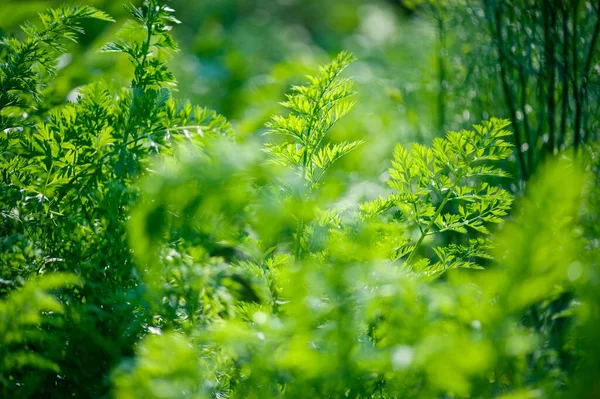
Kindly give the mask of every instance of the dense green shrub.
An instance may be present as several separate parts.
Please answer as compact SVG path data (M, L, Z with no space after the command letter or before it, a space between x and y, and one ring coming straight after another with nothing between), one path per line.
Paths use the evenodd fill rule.
M288 111L271 119L264 138L237 136L223 116L175 98L175 81L165 62L177 47L169 32L178 21L169 6L158 0L147 0L143 6L128 8L133 18L102 51L123 53L133 65L133 77L128 88L98 80L78 89L76 101L50 105L43 95L53 81L56 60L66 39L75 40L81 18L112 19L95 8L66 6L41 15L39 25L24 25L23 37L2 40L0 74L0 206L0 391L3 397L235 398L304 397L405 398L496 397L511 398L594 397L599 393L596 334L598 330L598 214L597 149L589 146L575 158L566 153L547 163L519 196L515 211L510 212L514 196L504 187L512 178L497 165L511 155L509 122L495 118L434 140L431 145L396 146L384 195L353 196L348 187L351 176L335 174L336 162L362 145L362 140L337 142L329 134L352 108L353 80L342 73L355 57L343 51L301 86L294 86L283 105Z

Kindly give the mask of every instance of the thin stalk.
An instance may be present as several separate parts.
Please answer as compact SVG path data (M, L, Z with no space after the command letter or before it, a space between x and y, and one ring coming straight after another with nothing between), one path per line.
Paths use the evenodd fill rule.
M580 98L581 106L577 115L576 116L576 129L581 129L582 112L587 98L587 89L589 81L589 74L591 69L592 59L595 53L595 49L599 34L600 34L600 4L598 4L596 16L596 20L593 33L585 62L583 71ZM584 143L587 140L589 129L586 129L583 139Z
M520 93L519 100L522 113L523 129L525 136L524 138L527 145L525 151L527 151L528 171L530 175L534 172L534 161L533 157L536 144L536 140L532 135L530 128L527 112L527 104L528 72L529 65L526 64L531 58L531 51L527 41L529 36L525 30L517 32L513 32L513 27L509 25L507 32L509 39L511 43L517 43L526 52L526 56L520 59L515 61L520 88ZM514 7L509 7L509 21L514 21L519 18L516 16ZM523 37L523 43L521 43L521 37ZM519 94L519 90L517 87L517 94ZM522 27L523 23L518 25Z
M147 35L143 44L142 45L142 58L141 60L135 69L135 76L132 84L134 88L138 88L143 92L147 86L143 80L143 74L146 64L147 57L150 50L154 22L152 14L154 11L152 7L148 7L148 12L146 24ZM125 131L123 139L123 143L128 142L130 131L129 125ZM122 151L121 156L125 157L126 147ZM136 100L135 91L132 102ZM132 119L130 117L129 122L131 123Z
M309 121L304 140L304 150L302 166L302 186L306 185L307 172L312 172L312 157L322 139L322 136L317 142L315 147L311 149L311 137L316 121L315 117L322 111L322 107L320 104L323 97L340 73L338 72L329 80L314 103L314 110ZM301 255L301 240L304 230L304 215L306 203L306 199L302 197L301 213L296 226L296 236L294 242L294 258L297 262ZM308 190L312 190L312 185Z
M147 57L150 50L151 41L153 32L153 28L154 22L151 14L154 10L150 7L148 9L148 19L146 25L147 35L142 48L142 59L139 65L140 70L143 74L144 69L145 69ZM145 89L146 85L140 77L136 76L135 80L136 80L138 85L141 83L140 89L143 90ZM140 81L137 81L138 79L139 77Z
M560 135L557 140L555 149L560 150L566 138L566 129L569 98L569 86L568 82L569 74L569 39L568 16L568 8L565 4L562 9L562 35L563 39L562 48L563 51L562 56L564 64L561 73L562 91L561 112L560 131Z
M577 17L579 0L575 0L573 7L574 8L573 15L573 40L572 57L573 65L572 63L573 71L573 91L575 103L575 116L574 139L574 146L576 152L580 142L580 117L577 116L581 114L582 106L580 96L580 91L577 78L578 72L578 53L577 49L578 35Z
M505 99L513 123L514 135L513 135L515 142L518 161L522 179L527 181L527 167L525 159L521 149L522 146L518 121L516 115L515 101L508 79L507 70L508 57L505 53L504 41L502 36L500 12L497 6L493 10L489 6L486 13L492 37L494 37L498 53L501 81Z
M421 234L418 240L406 261L406 264L410 264L411 261L417 252L424 239L428 234L436 220L439 216L443 210L443 209L462 178L462 174L457 176L457 178L454 184L448 191L444 197L442 201L436 210L435 214L434 214L425 228L426 229L421 230Z
M520 65L518 70L519 72L519 80L521 88L521 94L520 98L522 113L523 123L526 143L528 144L527 152L528 150L527 157L529 168L529 172L532 173L534 168L534 162L533 155L536 144L531 136L530 128L529 124L526 110L527 104L527 90L528 78L525 72L525 65Z
M446 36L444 19L441 9L437 18L437 23L439 41L438 58L438 82L439 86L438 90L438 117L439 131L443 133L445 124L445 111L446 89L445 87L446 73L445 57L447 52L446 43Z
M51 176L54 165L54 160L53 160L48 170L47 176L45 182L43 192L43 196L45 198L47 198L47 189L49 182L50 176ZM42 202L43 200L43 198L42 197Z
M544 20L545 60L546 67L549 78L547 97L548 115L548 148L550 153L554 152L556 138L555 137L555 116L556 103L555 98L556 84L555 61L555 37L554 30L556 25L557 11L554 3L550 4L543 2ZM542 125L541 120L539 125Z

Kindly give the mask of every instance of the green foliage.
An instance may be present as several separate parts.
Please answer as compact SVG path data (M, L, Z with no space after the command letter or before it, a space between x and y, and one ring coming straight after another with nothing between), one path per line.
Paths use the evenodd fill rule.
M171 90L164 87L171 79L163 53L157 54L157 47L175 49L174 42L169 38L165 23L172 20L169 8L157 1L150 1L141 8L130 9L132 14L147 24L137 30L147 38L133 62L137 67L131 88L118 88L101 81L79 88L76 100L56 107L46 104L28 109L27 121L16 128L5 129L0 135L1 155L0 175L2 179L0 202L2 206L0 273L2 277L0 291L3 296L22 285L24 281L37 274L64 271L76 274L84 281L83 287L71 293L61 294L69 304L70 330L55 332L56 340L65 340L64 359L61 364L62 373L43 373L36 377L25 373L22 386L49 386L83 395L108 390L108 379L99 377L107 373L129 351L144 329L150 315L142 301L143 291L139 277L134 270L125 227L130 207L137 195L132 185L135 178L146 173L149 161L156 154L171 154L173 147L182 142L190 143L200 150L204 141L213 136L233 136L229 122L212 111L173 99ZM24 105L47 77L30 62L17 71L9 62L22 58L23 46L30 41L49 58L53 54L45 47L65 35L69 38L79 29L74 18L88 16L105 17L90 7L60 9L42 15L44 30L25 29L35 37L19 42L15 39L5 52L8 62L1 64L16 75L6 81L29 79L28 90L1 92L21 98ZM135 48L139 43L133 38L123 38L119 43ZM11 116L15 106L0 110L14 121L24 120ZM10 383L11 389L18 389L20 385ZM51 352L57 350L51 346L47 350Z
M278 145L268 145L267 149L277 164L291 167L301 176L304 183L311 191L318 186L326 171L339 159L360 145L362 141L345 142L338 144L323 142L327 134L337 121L349 112L354 103L347 100L354 93L352 81L347 78L343 79L338 78L340 74L353 60L353 56L342 51L332 62L321 68L320 73L313 77L309 76L310 86L293 86L293 93L287 95L287 101L282 103L291 113L285 117L275 115L268 125L270 132L291 137L294 140Z
M161 53L177 51L177 46L169 32L174 24L181 23L172 15L174 10L161 2L146 0L143 7L130 6L125 8L137 21L137 26L132 22L125 25L119 34L119 39L104 45L102 51L126 53L135 67L135 74L132 87L142 89L153 86L175 85L174 78L161 58ZM146 35L142 35L145 30Z
M73 275L55 273L26 282L23 288L11 293L6 299L0 301L0 359L0 377L3 393L9 392L9 386L17 384L16 377L26 373L35 373L41 370L46 370L56 373L61 371L57 362L61 360L62 354L62 345L51 332L56 329L64 328L64 319L65 307L50 291L80 285L81 281ZM54 358L48 358L34 348L37 347L53 347L47 355ZM24 388L31 394L31 387Z
M353 93L353 82L347 78L339 78L340 73L353 61L353 55L342 51L332 62L321 68L318 75L308 77L311 86L293 86L293 93L287 95L287 100L281 104L291 111L286 117L274 116L267 125L270 133L291 137L293 140L287 140L280 144L267 144L267 152L272 156L272 162L278 165L290 167L300 178L300 190L291 190L295 195L300 197L302 211L306 209L304 202L319 187L326 172L336 161L361 145L362 141L343 142L336 144L324 141L328 133L338 120L348 113L355 103L347 100ZM305 215L299 214L297 218L297 226L295 234L294 254L297 259L306 247Z
M123 399L148 398L205 398L209 396L202 393L202 381L197 372L203 368L195 347L189 344L184 336L174 333L168 333L161 336L148 336L139 346L136 351L136 365L123 364L116 372L113 378L116 388L115 396Z
M196 365L196 375L206 386L191 391L200 397L208 391L233 397L398 397L435 397L447 394L462 397L493 397L519 392L526 396L539 391L543 397L551 397L555 386L565 384L564 360L557 360L558 353L568 360L569 353L555 334L561 336L559 319L545 320L548 310L559 305L571 286L573 265L584 242L577 230L577 214L580 205L583 175L569 160L549 167L529 188L533 191L521 203L516 219L499 234L494 251L496 262L485 272L455 271L444 281L417 278L391 262L376 257L371 248L373 231L368 224L328 234L325 254L307 256L298 264L285 252L262 262L260 256L245 264L257 264L246 268L262 279L265 288L275 285L275 301L238 296L238 307L198 329L187 330L186 344L203 348L203 365ZM196 204L220 202L219 208L240 202L240 197L217 193L208 189L195 192ZM143 355L125 381L152 381L155 372L150 370L140 377L148 361ZM154 350L152 357L160 357L170 346L171 337L149 337ZM185 216L175 231L184 232L201 220ZM184 392L175 388L178 377L168 377L170 391L175 395ZM255 207L268 206L274 215L281 211L256 199ZM180 197L174 194L165 204L176 205ZM557 190L553 182L566 180L570 182ZM179 176L185 176L193 163L180 169ZM193 177L209 185L212 178ZM239 226L239 221L229 219L229 226ZM232 260L231 271L236 270L237 261ZM160 370L161 375L169 374L170 368ZM259 238L264 230L256 228L255 232ZM174 356L162 362L178 362ZM554 210L551 219L546 214L548 209ZM196 270L205 270L207 266L197 265ZM530 318L537 311L541 318ZM180 181L179 187L190 187ZM233 294L235 290L221 286Z
M338 161L359 147L361 140L337 141L345 126L338 121L352 108L353 80L340 74L355 58L343 51L302 86L294 86L283 104L290 113L273 117L266 127L275 140L264 145L253 137L238 137L227 120L213 111L174 99L174 77L166 63L177 48L169 29L179 22L166 2L150 0L126 10L134 17L102 51L123 53L134 68L130 87L99 80L78 88L76 99L56 105L42 96L43 85L55 83L50 73L58 55L49 49L81 32L78 18L111 19L90 7L67 7L41 15L41 29L26 24L24 39L4 39L0 112L6 125L0 134L0 388L3 397L232 398L274 398L591 397L598 391L595 384L598 325L597 263L598 163L594 147L584 167L579 156L550 160L528 184L512 212L513 194L500 185L511 177L502 169L512 154L507 121L494 118L434 140L431 145L396 146L388 179L389 195L359 194Z
M386 198L382 198L360 205L367 218L399 210L392 218L401 221L409 232L413 229L418 229L416 242L407 237L394 250L393 257L397 259L407 256L406 263L413 268L426 271L427 275L436 275L448 269L457 267L478 268L479 264L471 260L477 258L489 258L487 251L490 244L486 238L470 238L462 245L452 243L444 247L440 246L432 248L439 261L432 264L427 260L413 261L426 237L448 232L455 232L467 235L472 232L490 234L486 224L500 223L510 208L512 197L507 191L481 180L490 177L508 177L505 172L489 163L505 159L511 154L511 146L502 139L511 134L507 129L508 121L493 119L480 125L474 125L473 130L448 133L446 137L434 139L431 149L414 143L410 152L400 144L396 147L390 171L389 186L397 192Z
M89 6L64 6L39 15L41 26L26 23L22 28L27 39L23 40L6 37L0 43L3 47L3 56L4 60L0 68L0 131L22 127L27 121L20 115L41 102L41 87L45 80L39 75L42 71L51 76L55 74L56 54L65 53L64 40L76 41L76 33L82 33L79 21L84 18L93 18L108 21L113 21L107 14Z

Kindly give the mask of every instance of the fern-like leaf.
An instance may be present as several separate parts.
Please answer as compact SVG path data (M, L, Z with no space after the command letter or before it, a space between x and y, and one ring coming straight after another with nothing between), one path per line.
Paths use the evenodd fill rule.
M381 198L361 206L364 214L373 216L395 208L400 210L409 231L412 227L418 230L416 242L409 240L410 250L399 250L401 254L407 255L406 263L412 265L425 237L451 231L463 234L489 234L489 225L500 223L507 214L513 200L513 196L501 187L493 186L480 179L490 177L508 177L507 173L488 162L506 159L511 152L511 145L502 139L511 133L506 129L508 121L492 119L468 130L449 132L445 138L435 138L431 148L416 144L409 150L401 145L396 147L388 184L398 193L385 199ZM431 266L428 262L426 268L443 270L455 267L474 267L469 258L480 256L477 249L484 244L471 239L466 246L452 244L446 247L439 247L434 249L439 261Z
M350 54L342 51L332 62L321 68L317 76L308 76L309 86L292 86L292 93L287 95L287 100L281 104L291 111L287 116L274 116L268 124L269 133L282 135L292 139L282 145L268 145L267 152L271 154L275 163L292 167L302 177L306 187L311 190L317 187L329 167L339 159L359 146L362 142L358 141L335 144L324 142L326 135L339 119L349 112L354 103L347 99L354 93L352 80L345 78L340 78L340 74L355 58Z

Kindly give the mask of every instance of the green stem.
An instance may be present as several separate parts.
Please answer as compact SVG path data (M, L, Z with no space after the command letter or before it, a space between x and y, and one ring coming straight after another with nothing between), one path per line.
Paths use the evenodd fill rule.
M302 193L301 202L302 204L301 209L301 213L298 220L296 230L296 235L294 245L294 258L296 262L301 254L301 236L303 235L304 225L304 218L305 202L304 193ZM303 187L305 184L307 168L307 147L305 147L304 150L303 165L302 182Z
M153 33L154 18L152 14L153 12L153 8L151 4L148 8L148 12L146 24L147 35L142 47L142 58L137 67L134 73L133 88L139 88L142 92L145 91L146 85L143 79L143 76L146 65L146 61L148 53L149 52ZM124 134L123 143L126 143L129 139L130 127L128 126ZM132 102L136 101L135 91ZM132 120L130 117L129 122L132 126ZM126 148L121 151L126 152Z
M437 24L439 38L438 61L438 99L438 125L440 133L444 130L445 122L445 108L446 86L445 88L446 72L445 59L447 51L445 29L444 17L441 11L439 16L438 14L438 26Z
M45 181L43 192L43 197L46 198L47 198L47 188L54 164L54 160L53 160L48 171L46 180Z
M501 6L491 2L486 8L486 15L488 15L488 22L491 36L493 39L498 55L498 67L500 71L500 77L506 105L508 106L514 132L513 136L515 143L518 162L521 174L522 180L527 180L528 174L525 156L522 151L522 145L518 120L516 114L516 101L508 75L509 67L515 67L514 63L506 51L507 46L504 41L502 29Z
M309 162L312 167L312 157L314 153L319 145L321 140L318 140L316 146L309 152L311 141L311 134L313 130L315 121L316 123L315 117L322 109L320 103L323 97L330 87L339 73L339 71L326 85L315 102L314 108L307 128L304 145L302 177L302 185L306 185L306 178ZM306 200L304 197L304 193L302 193L302 200L301 214L297 223L296 234L294 245L294 258L297 262L301 254L301 236L303 235L304 225L304 218L303 214L305 209L305 204ZM310 191L313 188L311 184Z
M437 218L441 213L444 207L449 200L451 196L461 179L463 175L459 175L456 180L455 184L450 188L437 209L435 213L430 220L430 221L423 231L421 229L421 234L419 240L418 240L406 261L406 264L410 264L410 262L416 254L418 249L422 243L424 239L428 234L431 229Z
M593 58L596 53L595 49L598 38L600 34L600 5L598 5L596 16L596 20L589 48L585 62L582 77L580 96L581 107L577 110L579 111L576 115L576 132L583 141L585 142L591 129L586 129L582 138L581 134L582 123L581 125L583 108L588 97L587 89L589 82L589 75Z
M482 213L471 219L464 220L464 221L444 228L439 230L439 233L452 230L469 225L471 222L471 224L476 221L483 221L484 217L491 214L492 213L492 209L490 209Z
M304 221L302 215L298 222L297 221L296 235L294 245L294 258L296 261L300 258L301 252L301 237L303 233L304 227Z
M147 57L150 50L151 41L153 33L153 27L154 23L153 16L150 14L153 12L153 8L151 5L148 9L148 20L146 24L147 35L142 48L143 52L142 59L139 65L140 72L143 73L145 68L146 64ZM141 78L144 76L136 76L136 83L141 84L140 89L143 91L146 85Z

